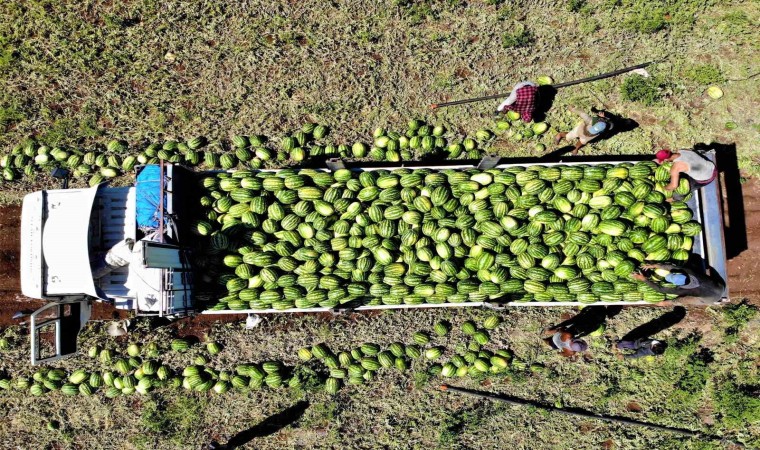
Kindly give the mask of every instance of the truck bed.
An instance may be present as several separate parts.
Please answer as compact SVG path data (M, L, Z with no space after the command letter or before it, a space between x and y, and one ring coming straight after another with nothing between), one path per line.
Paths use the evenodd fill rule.
M714 182L698 190L687 204L692 211L695 219L703 225L703 233L695 237L692 251L702 257L703 261L706 265L703 269L710 268L727 281L726 255L723 233L720 192L718 188L718 183ZM533 306L626 305L650 305L646 302L599 302L588 304L577 302L509 302L503 303L496 300L492 302L478 302L405 305L365 305L351 308L356 311L369 310L460 307L493 307L514 306L529 307ZM294 308L283 310L268 309L264 310L247 309L243 310L206 310L201 313L214 315L223 314L254 314L300 312L330 312L332 308L316 307L307 309ZM470 164L466 163L458 164L422 165L418 163L402 166L408 168L451 169L469 169L480 167L477 163ZM501 169L530 164L538 164L546 166L573 164L562 162L542 162L534 159L507 164L499 164L491 167ZM591 161L581 161L577 163L592 165L613 163L636 162L634 158L626 159L606 160L595 158ZM359 167L355 170L395 169L399 166L383 164L376 167ZM715 162L714 152L710 152L707 156ZM723 298L728 299L728 287Z

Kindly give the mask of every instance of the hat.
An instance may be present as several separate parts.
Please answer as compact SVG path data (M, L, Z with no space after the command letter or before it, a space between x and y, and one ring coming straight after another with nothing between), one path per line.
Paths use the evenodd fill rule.
M670 150L665 149L658 151L656 154L656 158L658 162L662 162L666 160L670 157L672 156L672 152Z
M688 280L688 278L686 275L678 273L669 273L665 278L666 281L673 284L678 286L682 286L686 284Z
M588 346L586 342L582 340L572 338L571 332L563 331L554 334L550 340L554 348L557 348L562 356L571 356L577 352L582 352L587 350Z
M603 121L599 121L595 123L589 128L590 132L596 135L600 134L601 133L607 129L607 123Z
M570 345L571 349L575 352L582 352L587 350L588 346L586 342L582 340L578 339L573 339L573 340Z

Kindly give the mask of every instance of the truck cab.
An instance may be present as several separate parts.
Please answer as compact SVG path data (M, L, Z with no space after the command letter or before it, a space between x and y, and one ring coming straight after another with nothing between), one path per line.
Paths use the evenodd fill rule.
M134 186L110 187L105 183L90 188L76 189L43 190L29 194L23 200L21 224L21 287L25 296L50 302L31 315L30 325L32 364L53 361L75 353L77 334L90 318L92 301L101 301L142 316L179 317L193 313L192 273L187 252L180 243L177 222L179 204L173 194L180 178L174 166L161 164L139 167Z

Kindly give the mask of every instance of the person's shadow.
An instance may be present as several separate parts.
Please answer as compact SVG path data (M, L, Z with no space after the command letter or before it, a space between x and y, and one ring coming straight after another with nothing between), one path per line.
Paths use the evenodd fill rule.
M297 421L302 417L305 411L311 404L307 401L300 401L292 406L282 411L267 418L258 424L235 435L224 445L213 442L206 447L207 450L231 450L243 446L255 438L268 436Z
M546 114L552 107L557 93L557 89L550 85L542 85L538 87L538 93L534 110L533 117L533 122L541 122L546 120Z
M603 114L603 117L609 121L612 125L610 130L604 132L592 142L597 142L609 139L619 134L629 132L639 127L639 123L631 118L626 118L606 110L598 110L592 107L592 113Z
M606 110L598 110L592 107L591 115L597 114L601 113L611 124L611 129L604 132L593 140L589 145L609 139L619 134L631 131L639 127L639 123L632 119L623 117ZM565 145L542 156L540 159L548 162L559 161L562 156L570 152L574 149L574 145Z
M624 341L634 341L638 339L647 338L672 326L680 322L686 315L686 309L681 306L676 306L673 310L659 317L637 327L630 331L619 340Z
M623 308L619 306L587 306L582 309L580 313L558 324L551 328L559 329L563 328L572 334L574 338L579 338L588 335L596 330L607 321L606 319L611 318L618 314Z
M748 241L742 187L742 178L738 164L736 144L724 144L713 142L695 144L694 149L701 151L715 150L715 160L717 169L722 176L717 180L721 189L723 196L721 204L724 220L723 220L726 251L726 258L730 259L737 256L748 248Z

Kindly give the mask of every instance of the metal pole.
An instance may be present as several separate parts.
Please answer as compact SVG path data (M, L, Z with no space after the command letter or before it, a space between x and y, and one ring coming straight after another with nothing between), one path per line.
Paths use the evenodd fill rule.
M648 62L606 73L581 79L553 85L549 85L556 89L561 88L610 77L648 66L657 61ZM442 107L458 105L506 97L510 93L505 93L473 98L440 103L431 105L432 110Z
M531 406L564 415L594 419L612 423L620 423L626 425L639 426L668 432L685 436L720 440L720 438L689 430L658 425L631 419L605 416L583 411L570 411L526 400L502 396L480 391L465 389L447 385L440 385L440 391L454 392L475 397L498 401L517 406Z

